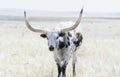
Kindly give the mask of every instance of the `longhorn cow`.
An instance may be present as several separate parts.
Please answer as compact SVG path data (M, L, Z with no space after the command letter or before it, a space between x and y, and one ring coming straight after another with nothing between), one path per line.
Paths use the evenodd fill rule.
M73 76L75 77L76 75L75 69L76 59L77 61L76 51L80 46L82 42L82 40L83 38L81 33L79 32L75 32L75 30L79 24L80 23L83 11L83 10L82 8L78 19L73 26L69 27L70 28L65 28L58 31L55 31L43 29L36 29L31 26L26 17L26 12L24 12L24 17L26 25L28 28L29 29L34 32L42 33L41 36L41 37L46 38L47 38L48 42L48 46L50 51L53 51L54 54L54 58L57 65L58 71L58 77L66 77L66 68L68 64L68 62L71 56L73 55L73 59L72 63L73 67Z

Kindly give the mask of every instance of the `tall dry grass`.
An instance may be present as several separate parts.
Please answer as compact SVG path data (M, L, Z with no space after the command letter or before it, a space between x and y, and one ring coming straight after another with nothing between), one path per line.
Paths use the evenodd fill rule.
M47 40L44 39L40 37L41 36L37 33L30 32L25 26L24 23L11 23L5 24L7 23L2 24L0 23L1 24L0 29L0 77L57 77L57 67L53 57L53 52L50 52L48 49L47 44ZM94 25L94 28L96 24L90 23L84 23L83 21L84 28L83 26L83 30L86 30L86 32L83 32L84 36L83 44L82 45L79 51L77 51L77 55L78 57L77 61L76 66L77 77L120 77L120 45L119 47L120 42L120 38L115 36L116 37L98 37L93 35L91 36L93 30L93 26L91 26L89 25ZM72 77L72 64L70 59L66 72L67 72L67 77ZM91 32L90 35L87 35L88 32L87 31ZM85 26L88 24L89 26ZM45 25L50 25L48 24L47 24ZM104 27L102 26L101 26L102 28ZM118 36L119 32L117 35Z

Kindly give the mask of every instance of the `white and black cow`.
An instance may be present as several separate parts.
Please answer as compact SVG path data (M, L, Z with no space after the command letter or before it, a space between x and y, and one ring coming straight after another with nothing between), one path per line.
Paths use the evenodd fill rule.
M70 28L65 28L58 31L47 30L43 29L36 29L31 26L26 18L26 12L24 12L24 16L26 25L31 31L35 32L44 33L40 35L42 36L40 37L47 38L48 42L49 49L51 52L52 50L54 54L54 58L56 62L58 69L58 77L66 77L66 68L69 60L72 55L73 55L73 63L72 61L73 67L73 76L75 76L76 75L75 70L75 65L77 57L76 56L76 51L80 46L82 42L82 40L83 38L81 33L80 32L76 32L75 30L76 28L79 24L80 23L83 11L83 10L82 8L78 19L73 26L69 27Z

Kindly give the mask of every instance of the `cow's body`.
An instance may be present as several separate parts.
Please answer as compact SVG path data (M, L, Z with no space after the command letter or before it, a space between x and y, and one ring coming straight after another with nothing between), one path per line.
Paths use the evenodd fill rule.
M25 21L26 25L31 31L35 32L44 33L40 35L42 36L40 37L47 38L48 42L48 46L50 51L53 51L54 55L54 58L56 62L58 69L58 77L66 77L66 68L69 60L72 54L73 56L73 76L75 76L75 65L77 57L76 56L76 50L79 48L82 41L82 36L80 32L76 32L75 30L76 28L79 24L81 20L83 9L81 11L78 19L73 26L59 30L55 31L50 31L42 29L36 29L31 26L26 18L26 12L24 12Z
M64 36L60 37L59 36L57 48L55 49L54 54L54 58L56 62L58 67L58 72L59 70L58 75L58 77L60 77L61 74L63 74L63 77L67 76L65 75L66 73L65 74L66 67L70 58L71 58L72 55L73 57L72 56L73 60L72 58L73 62L72 60L73 70L73 76L75 76L75 64L77 59L76 52L79 48L82 42L83 37L82 36L79 32L71 31L73 32L66 32ZM65 44L61 47L60 47L62 43L63 44Z

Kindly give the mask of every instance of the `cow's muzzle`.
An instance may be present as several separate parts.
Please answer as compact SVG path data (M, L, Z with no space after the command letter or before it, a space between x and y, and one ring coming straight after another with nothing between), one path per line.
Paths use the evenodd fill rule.
M50 51L53 51L54 49L53 45L52 47L51 45L49 48Z

